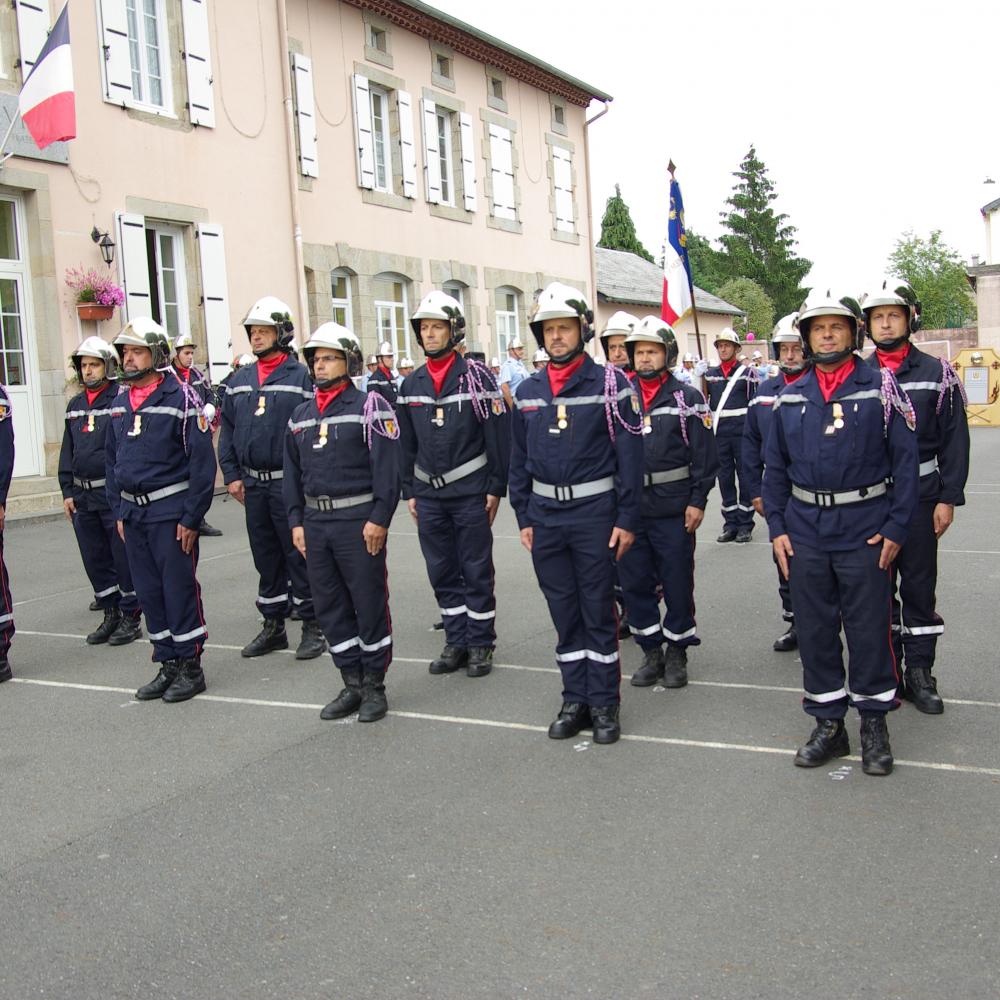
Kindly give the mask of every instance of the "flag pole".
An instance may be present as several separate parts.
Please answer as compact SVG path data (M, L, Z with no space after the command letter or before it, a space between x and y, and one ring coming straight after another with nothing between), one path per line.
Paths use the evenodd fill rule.
M0 169L13 154L13 152L5 152L7 143L13 131L20 113L16 111L12 116L10 123L5 134L0 142Z
M699 359L703 359L700 331L697 311L694 286L689 256L686 269L692 306L692 313L695 327L696 347ZM675 179L675 173L676 167L671 158L668 163L668 171L672 183ZM687 256L687 248L685 243L685 253Z

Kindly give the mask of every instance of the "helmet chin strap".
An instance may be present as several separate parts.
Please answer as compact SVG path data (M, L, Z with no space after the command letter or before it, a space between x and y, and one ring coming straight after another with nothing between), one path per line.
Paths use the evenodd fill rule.
M331 379L316 379L314 375L313 380L317 389L324 391L331 389L342 383L349 381L349 377L346 373L342 375Z
M872 336L872 340L877 350L882 352L891 353L897 350L910 340L909 330L905 335L884 341L876 341Z
M582 335L579 342L572 350L561 356L555 356L550 353L550 363L557 367L562 367L570 363L583 353L585 348Z
M789 375L801 373L805 367L805 361L800 366L794 366L786 364L779 364L779 370L784 374Z
M109 380L105 375L99 379L89 381L81 379L83 386L87 389L92 391L108 383Z
M455 349L455 341L450 337L445 346L437 350L431 351L421 345L423 352L428 359L437 360L445 356Z
M809 359L813 364L833 364L846 359L854 353L853 348L847 348L847 349L835 352L814 352Z
M636 374L640 379L647 380L652 380L661 377L667 370L666 366L665 366L652 371L645 371L637 370Z

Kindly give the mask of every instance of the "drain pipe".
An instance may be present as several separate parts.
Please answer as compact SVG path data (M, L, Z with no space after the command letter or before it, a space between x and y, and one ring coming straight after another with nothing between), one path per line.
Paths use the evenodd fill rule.
M585 168L587 180L588 235L589 239L588 254L593 307L595 315L595 324L598 305L596 270L595 240L593 238L593 222L590 161L589 127L600 118L608 112L611 98L609 98L603 102L603 109L592 118L585 120L584 137L584 150ZM592 343L592 351L597 350L593 346L596 342L596 337Z

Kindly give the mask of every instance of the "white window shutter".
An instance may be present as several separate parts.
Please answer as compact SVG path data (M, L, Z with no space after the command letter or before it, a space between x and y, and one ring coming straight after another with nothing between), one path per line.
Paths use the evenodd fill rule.
M50 26L49 0L16 0L16 16L19 41L21 74L22 81L27 78L47 38Z
M115 213L119 239L119 271L125 293L125 312L127 320L152 316L152 308L145 225L144 216L131 213Z
M292 60L296 105L296 120L299 134L300 162L301 173L305 176L318 177L318 147L312 67L312 61L307 57L294 52Z
M573 233L575 228L572 174L572 155L568 151L558 147L553 147L553 179L555 210L556 221L555 226L556 230Z
M218 225L201 224L197 226L202 284L202 298L209 364L209 372L212 383L217 385L230 369L232 337L229 311L228 290L223 229Z
M416 198L417 194L416 171L416 157L414 137L414 128L411 96L407 91L400 90L396 92L399 123L403 189L404 196L408 198Z
M516 211L514 195L514 182L511 132L504 128L490 124L489 131L492 188L492 212L495 217L516 220Z
M210 38L208 22L208 0L182 0L182 14L190 119L193 124L206 127L215 127L215 120Z
M374 146L370 91L368 78L360 74L353 74L352 92L355 121L358 179L359 186L368 189L373 189L375 185L375 169Z
M423 147L426 198L429 203L438 204L442 201L440 163L440 152L437 128L437 115L435 102L427 99L422 99Z
M477 208L477 201L473 125L471 116L464 112L459 114L459 119L463 181L464 206L466 211L475 212Z
M122 105L129 103L133 99L131 65L125 0L100 0L102 50L104 66L105 100L115 104Z

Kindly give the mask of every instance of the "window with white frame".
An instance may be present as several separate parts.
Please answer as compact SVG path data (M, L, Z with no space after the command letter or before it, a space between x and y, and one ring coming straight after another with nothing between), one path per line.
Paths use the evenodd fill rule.
M359 186L368 190L410 199L416 198L417 180L412 96L407 92L382 85L357 72L352 78L352 96L354 109L358 180Z
M375 174L374 181L374 189L385 192L390 191L392 173L390 139L388 93L381 88L370 86L370 101Z
M436 108L436 118L441 191L441 204L454 206L454 184L452 142L452 114L447 110Z
M190 325L184 249L182 228L158 223L148 223L146 230L147 257L152 317L166 329L171 339L190 332Z
M332 316L333 321L349 329L353 329L351 285L350 280L350 273L344 269L335 269L331 274Z
M496 218L517 221L513 159L512 135L510 130L490 123L488 127L492 192L491 214Z
M552 146L552 172L555 214L555 230L570 233L575 233L575 220L572 171L572 152L557 146Z
M457 300L462 310L463 317L465 315L465 290L466 286L461 282L457 281L445 281L442 286L442 291Z
M138 103L157 108L168 108L171 101L166 13L163 0L125 0L132 81L132 98Z
M499 352L499 357L504 358L507 354L509 344L514 338L519 336L519 295L516 289L506 286L500 286L495 292L496 333Z
M410 326L407 320L408 313L407 302L407 279L395 274L385 273L374 276L373 281L373 294L378 342L388 341L394 346L397 357L410 355Z

